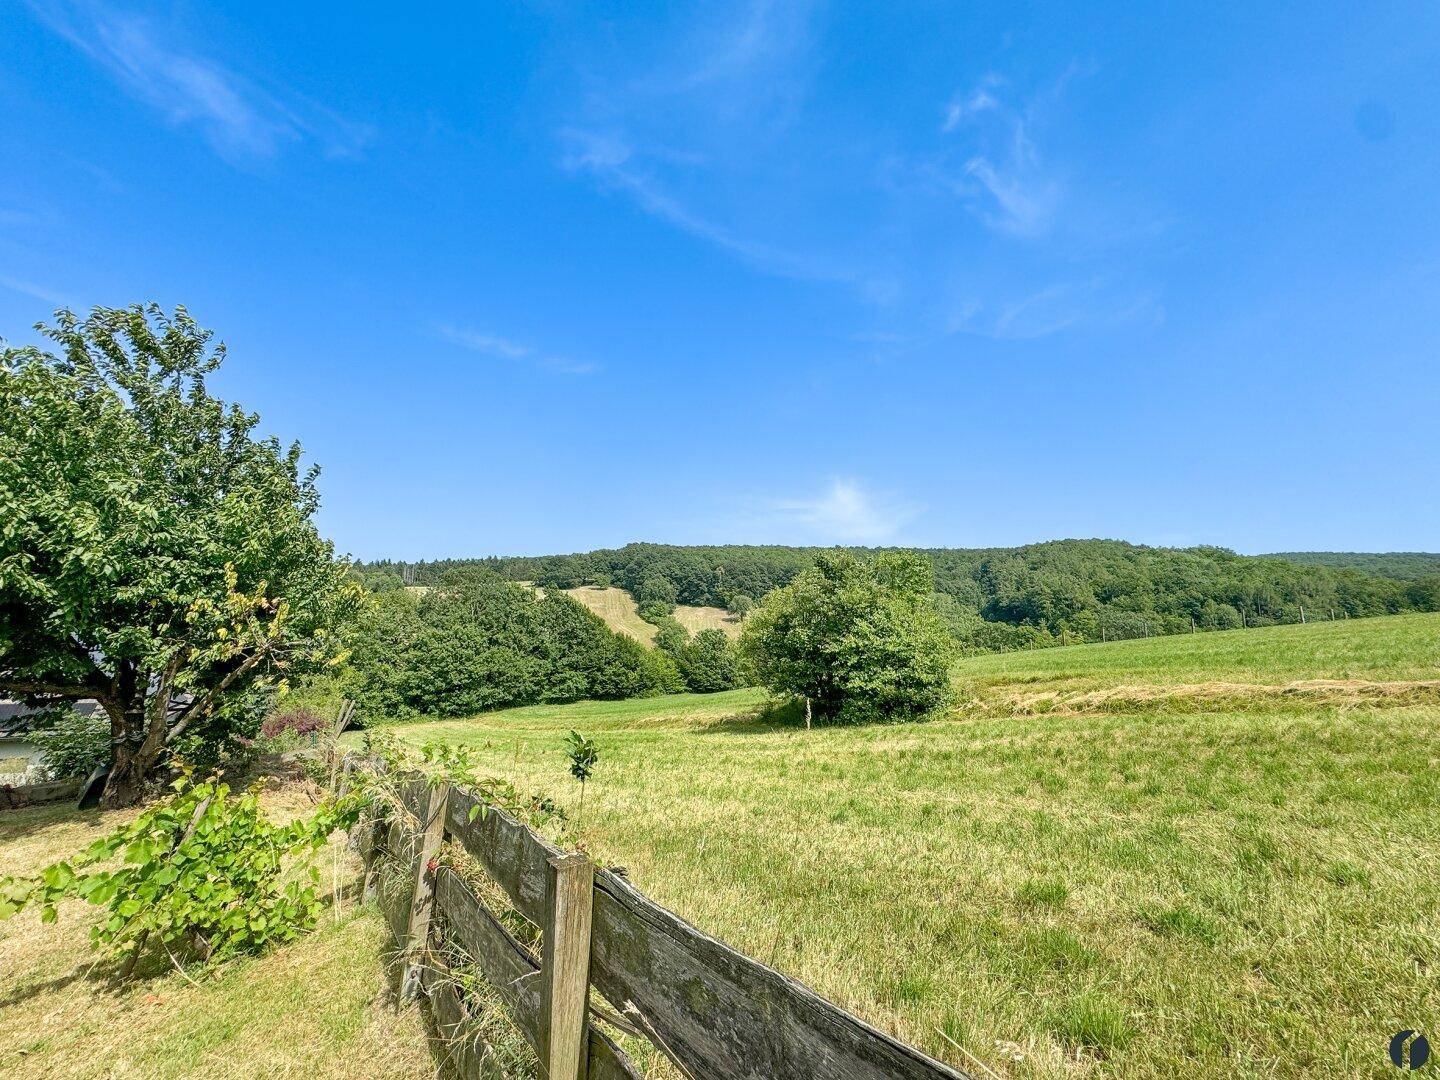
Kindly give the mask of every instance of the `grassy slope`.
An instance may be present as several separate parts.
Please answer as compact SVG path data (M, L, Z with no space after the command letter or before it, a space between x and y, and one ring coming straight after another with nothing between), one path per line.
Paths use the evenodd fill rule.
M564 590L602 619L613 630L631 637L652 646L657 627L640 618L636 603L629 593L622 589L612 587L603 589L591 586Z
M640 641L652 646L657 628L640 617L637 604L631 594L620 588L601 588L586 586L564 590L602 619L611 629ZM740 626L739 621L721 608L685 605L677 605L674 611L675 618L692 634L704 629L720 628L733 638L738 637Z
M674 618L693 635L706 629L719 629L726 633L732 640L738 638L741 628L741 622L738 617L731 615L722 608L710 606L677 605L674 610Z
M317 933L263 957L230 963L214 978L191 984L164 960L143 962L131 984L111 982L115 966L89 950L87 931L98 911L80 902L68 902L54 925L40 924L37 912L25 912L0 926L0 1076L11 1077L229 1077L288 1076L366 1078L421 1078L435 1075L424 1030L414 1008L397 1013L388 999L380 952L383 930L378 916L350 905L338 923L328 914ZM119 823L124 813L78 815L63 805L0 813L0 874L30 873L81 848ZM286 810L267 794L267 809Z
M1125 682L1170 685L1221 681L1247 683L1275 683L1319 679L1410 680L1440 678L1440 614L1421 614L1287 626L1138 639L1121 642L978 656L963 660L956 670L963 679L991 682L1042 682L1091 687L1108 686Z
M1257 698L1256 707L1181 713L1168 698L1148 710L1117 715L1102 706L1059 715L1017 716L976 709L923 725L808 731L757 720L758 692L514 710L466 722L402 727L404 737L472 743L497 771L575 801L559 744L571 726L597 737L602 759L586 800L584 828L602 859L625 864L640 887L703 927L940 1056L965 1065L951 1039L1004 1076L1171 1076L1186 1061L1202 1076L1385 1075L1385 1042L1399 1027L1440 1028L1440 875L1423 868L1440 865L1440 708L1430 704L1358 708ZM968 660L959 671L970 689L1076 681L1085 686L1284 683L1321 676L1379 680L1434 678L1440 617L1428 616L1139 641Z

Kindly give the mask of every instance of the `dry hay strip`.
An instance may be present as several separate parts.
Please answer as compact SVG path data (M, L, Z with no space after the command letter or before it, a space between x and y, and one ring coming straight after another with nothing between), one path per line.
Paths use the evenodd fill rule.
M1272 684L1213 681L1201 683L1165 685L1124 685L1092 690L991 693L976 699L974 706L986 714L1013 715L1076 715L1094 713L1162 710L1208 712L1248 706L1276 707L1295 706L1377 707L1417 704L1440 704L1440 680L1375 681L1352 679L1315 679Z

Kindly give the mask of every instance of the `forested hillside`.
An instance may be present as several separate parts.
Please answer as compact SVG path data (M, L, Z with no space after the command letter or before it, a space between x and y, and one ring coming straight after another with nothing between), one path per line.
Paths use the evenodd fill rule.
M1268 557L1283 559L1297 564L1358 570L1375 576L1407 581L1412 581L1440 574L1440 553L1408 552L1367 553L1362 552L1283 552Z
M1158 548L1107 540L1064 540L1012 548L923 550L933 567L944 613L963 640L977 648L1008 648L1314 620L1440 610L1440 572L1405 580L1348 567L1303 564L1298 557L1250 557L1217 547ZM406 565L382 561L364 565L366 575L423 585L435 581L449 568L480 563L508 578L564 589L589 584L626 588L642 602L651 594L684 604L742 608L788 582L813 561L817 548L769 546L682 546L636 543L620 548L565 555L441 561ZM863 556L879 549L853 549Z

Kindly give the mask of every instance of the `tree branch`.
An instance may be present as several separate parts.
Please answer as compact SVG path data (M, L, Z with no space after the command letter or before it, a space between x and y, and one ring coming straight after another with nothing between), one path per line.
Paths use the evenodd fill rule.
M0 691L6 694L53 697L65 700L82 700L91 699L102 700L109 695L98 693L90 687L50 683L39 681L21 681L0 677Z
M253 668L269 655L269 649L263 649L248 658L225 676L213 687L202 696L195 698L180 715L169 729L168 738L173 739L182 733L196 717L208 712L215 698L222 693L238 678Z

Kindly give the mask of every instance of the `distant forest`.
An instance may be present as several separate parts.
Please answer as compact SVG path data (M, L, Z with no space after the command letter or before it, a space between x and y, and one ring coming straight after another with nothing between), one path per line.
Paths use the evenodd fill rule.
M1303 565L1353 569L1377 576L1405 581L1412 581L1440 574L1440 553L1406 552L1373 553L1353 552L1285 552L1268 556Z
M1064 540L1011 548L975 549L920 549L931 561L942 610L961 642L979 651L1318 620L1440 610L1440 564L1429 576L1399 577L1392 562L1390 573L1310 562L1308 555L1248 557L1220 547L1158 548L1107 540ZM684 546L636 543L619 548L564 555L451 560L405 564L382 560L359 567L366 579L420 585L434 584L447 569L483 565L507 579L563 589L586 585L622 587L638 597L663 592L682 604L742 608L790 581L813 560L817 548L770 546ZM1337 558L1392 560L1403 556L1337 556ZM882 549L854 548L861 558Z

